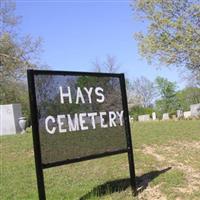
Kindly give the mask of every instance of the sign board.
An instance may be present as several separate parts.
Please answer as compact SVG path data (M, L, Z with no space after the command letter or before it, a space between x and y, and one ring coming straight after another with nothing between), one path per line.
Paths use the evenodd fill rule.
M28 70L28 79L32 124L35 159L39 194L40 199L45 199L45 193L43 173L43 169L47 168L86 160L122 153L128 153L130 174L131 178L132 188L135 189L135 177L132 147L127 102L124 75L122 74L97 73L75 72L51 71L33 70Z

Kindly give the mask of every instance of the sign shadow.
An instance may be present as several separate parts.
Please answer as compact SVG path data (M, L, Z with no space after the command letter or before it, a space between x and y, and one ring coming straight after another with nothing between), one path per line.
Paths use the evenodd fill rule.
M112 181L110 181L93 188L92 190L80 198L79 200L86 200L90 199L95 196L99 197L116 192L120 192L125 190L132 185L131 184L129 177L124 179L120 179ZM142 175L138 177L136 177L137 193L136 195L146 189L150 182L152 181L160 175L170 170L172 168L170 167L160 170L157 170L151 171Z

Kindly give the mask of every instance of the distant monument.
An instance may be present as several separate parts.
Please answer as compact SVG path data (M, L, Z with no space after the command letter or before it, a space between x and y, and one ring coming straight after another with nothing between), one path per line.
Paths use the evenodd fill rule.
M19 133L22 131L19 125L19 118L22 117L21 108L21 104L9 104L5 105L0 105L0 135L10 135L14 134Z
M191 111L186 111L182 114L184 114L184 119L187 119L191 118Z
M140 122L145 121L149 121L150 119L150 115L148 114L144 115L139 115L138 118L139 123Z
M156 113L154 111L152 114L152 119L155 120L156 120Z
M169 113L163 113L162 121L163 120L169 120Z
M184 115L182 110L177 110L177 118L179 119L183 117Z
M191 116L193 117L197 117L200 116L200 103L198 104L196 104L190 105Z

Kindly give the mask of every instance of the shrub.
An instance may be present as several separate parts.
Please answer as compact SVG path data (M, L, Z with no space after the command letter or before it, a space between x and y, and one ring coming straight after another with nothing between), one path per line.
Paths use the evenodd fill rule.
M152 107L145 107L137 106L133 106L130 110L130 115L135 119L133 120L138 120L138 116L140 115L149 114L151 115L154 110Z

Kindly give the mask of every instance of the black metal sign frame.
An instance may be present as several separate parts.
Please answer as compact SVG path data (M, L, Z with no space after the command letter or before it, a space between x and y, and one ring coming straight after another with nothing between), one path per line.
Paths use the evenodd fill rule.
M32 127L32 131L34 150L35 161L37 181L38 192L39 196L39 200L46 200L45 186L44 181L43 169L77 162L94 159L123 153L127 153L128 157L130 177L131 187L135 195L136 191L135 170L132 143L130 126L129 122L129 118L127 102L127 98L125 82L124 74L110 73L103 73L81 72L58 71L42 70L27 70L28 84L29 92L29 96L31 115ZM124 113L124 118L125 130L126 134L127 148L115 151L102 153L83 157L79 158L65 160L47 164L42 164L41 154L41 150L39 133L38 116L38 112L36 99L35 86L35 82L34 75L61 75L68 76L66 75L77 76L85 76L108 77L116 77L120 79L120 84L122 97L122 101Z

